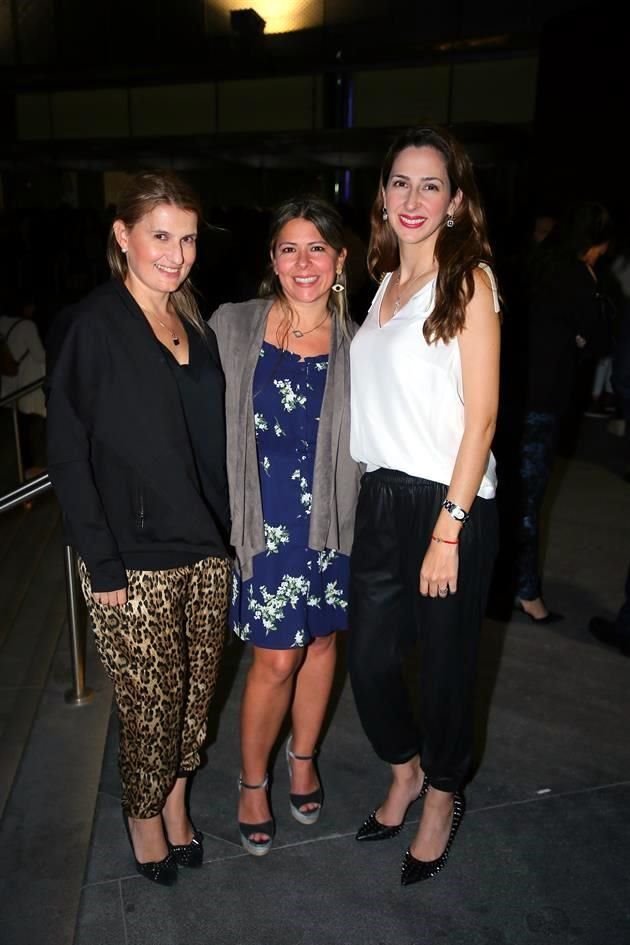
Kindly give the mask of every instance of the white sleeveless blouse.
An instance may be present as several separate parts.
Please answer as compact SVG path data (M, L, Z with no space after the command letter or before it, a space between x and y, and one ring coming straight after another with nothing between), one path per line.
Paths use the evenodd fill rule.
M434 305L435 279L426 284L382 328L379 319L382 298L391 276L391 272L383 278L365 321L353 339L350 350L351 372L351 425L350 448L353 459L366 464L368 472L380 468L399 470L413 476L449 485L464 430L464 402L459 344L456 338L447 343L426 344L422 328ZM481 498L492 498L496 491L496 463L491 451L478 493ZM489 267L484 265L492 284L495 311L500 311L494 277Z

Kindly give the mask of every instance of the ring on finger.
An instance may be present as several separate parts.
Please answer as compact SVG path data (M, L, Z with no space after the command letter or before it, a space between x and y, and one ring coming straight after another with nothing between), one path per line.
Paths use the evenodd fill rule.
M448 592L448 587L441 587L439 588L438 589L438 594L443 597L447 596Z

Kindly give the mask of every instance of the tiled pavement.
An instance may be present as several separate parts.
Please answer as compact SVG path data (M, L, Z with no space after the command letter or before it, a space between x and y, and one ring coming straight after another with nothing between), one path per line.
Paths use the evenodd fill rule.
M3 945L71 945L68 929L76 913L75 945L630 945L630 661L592 641L584 628L591 613L611 614L619 603L630 552L630 488L619 476L618 444L591 420L577 456L559 467L547 538L546 596L567 619L550 627L536 627L518 613L505 622L485 621L478 701L478 770L467 790L468 810L446 870L430 882L403 889L399 883L399 865L419 812L413 807L403 834L391 842L362 846L353 841L356 827L382 796L388 774L372 755L359 728L341 657L335 694L320 763L327 799L317 826L301 827L288 816L287 777L281 750L274 762L273 801L278 833L272 852L263 859L250 858L241 848L235 823L238 703L247 657L239 643L228 646L218 700L213 708L207 762L193 785L192 814L206 837L203 869L185 872L174 889L157 888L135 874L120 817L114 718L102 751L109 694L95 667L99 713L56 708L51 740L68 712L94 730L84 793L93 798L95 765L102 763L91 841L79 900L80 881L61 883L65 848L70 863L77 832L84 836L88 810L75 819L71 803L63 804L54 842L60 845L49 864L51 833L43 827L57 816L53 803L38 814L41 832L28 835L27 786L13 789L1 828L0 877L14 894L0 893L0 940ZM39 777L44 784L66 759L46 752L40 742ZM22 774L38 767L26 751ZM32 732L44 725L45 698ZM23 834L16 829L15 811L22 813ZM51 903L50 889L57 881L57 899Z

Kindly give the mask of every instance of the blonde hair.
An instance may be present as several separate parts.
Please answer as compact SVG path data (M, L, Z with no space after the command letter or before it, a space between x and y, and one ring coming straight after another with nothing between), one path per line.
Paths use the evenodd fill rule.
M128 230L138 223L140 219L161 204L171 205L183 210L195 213L199 224L202 222L202 208L198 196L188 184L172 171L164 170L155 170L138 173L130 180L119 196L114 223L120 220ZM204 335L204 325L189 275L178 288L171 293L170 300L177 314ZM128 261L117 241L113 223L108 235L107 246L107 260L112 276L125 282L128 272Z

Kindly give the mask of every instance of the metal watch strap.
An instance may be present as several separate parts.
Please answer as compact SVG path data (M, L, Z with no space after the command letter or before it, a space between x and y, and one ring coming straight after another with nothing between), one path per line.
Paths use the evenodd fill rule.
M450 515L463 526L467 523L470 517L469 513L455 503L448 499L443 499L442 506L447 512Z

